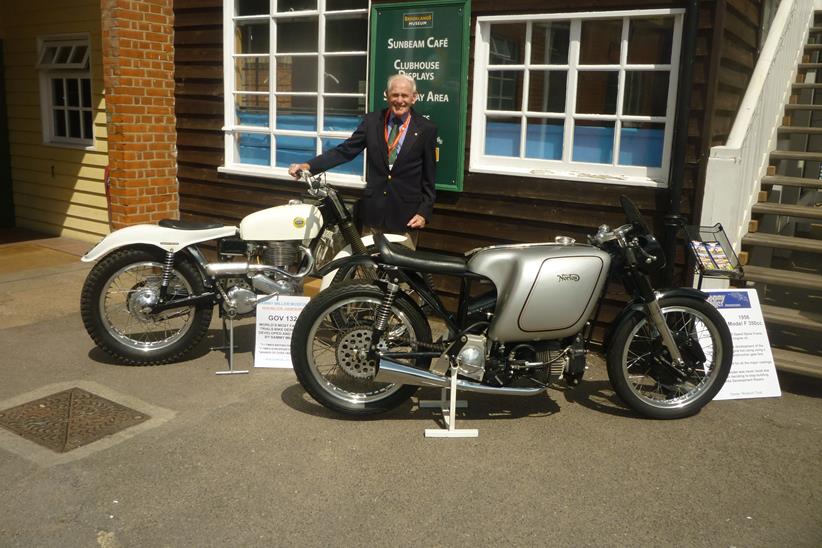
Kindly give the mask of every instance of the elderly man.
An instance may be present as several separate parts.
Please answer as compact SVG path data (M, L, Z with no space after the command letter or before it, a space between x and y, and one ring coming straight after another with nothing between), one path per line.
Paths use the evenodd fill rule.
M412 107L416 100L416 86L413 79L402 73L388 78L386 93L389 108L366 114L359 126L346 141L303 164L291 164L288 172L296 178L302 170L319 173L351 160L367 148L366 185L360 205L360 219L365 229L384 232L401 233L423 228L431 218L435 196L435 182L437 129L433 123L414 111Z

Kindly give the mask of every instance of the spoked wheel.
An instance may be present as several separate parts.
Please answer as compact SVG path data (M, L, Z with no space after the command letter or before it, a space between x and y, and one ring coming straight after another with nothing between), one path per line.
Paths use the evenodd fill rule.
M162 277L162 253L139 249L123 249L114 252L95 265L85 282L81 298L81 311L86 329L98 346L120 361L132 365L160 364L179 360L197 344L205 334L211 319L213 306L209 303L169 309L158 313L151 313L151 307L159 303ZM172 301L203 293L204 288L202 278L194 266L184 259L180 259L175 263L165 298Z
M376 312L383 299L383 293L378 287L356 283L340 284L321 293L307 305L296 322L292 336L292 362L300 383L313 398L326 407L345 414L360 415L379 413L393 408L405 401L416 391L417 387L375 381L376 365L369 352ZM385 336L378 343L379 351L406 352L417 350L420 343L431 343L430 327L418 308L404 294L399 293L392 307ZM396 360L418 368L428 369L430 359Z
M636 314L619 325L607 355L607 368L610 381L618 395L634 410L648 417L662 419L686 417L693 414L710 401L722 387L730 370L732 359L732 342L730 332L723 318L713 306L702 300L673 298L661 301L662 312L685 363L677 368L664 346L660 334L643 314Z

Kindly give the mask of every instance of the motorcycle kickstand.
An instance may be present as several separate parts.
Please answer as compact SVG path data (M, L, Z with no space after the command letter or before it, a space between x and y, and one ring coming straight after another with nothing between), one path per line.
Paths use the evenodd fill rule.
M431 400L433 401L420 402L420 407L438 407L441 409L443 418L448 429L425 429L425 437L452 438L459 438L478 437L478 429L456 429L456 407L467 407L465 400L457 401L457 382L458 368L455 364L451 368L451 377L450 388L443 388L440 401ZM448 401L446 403L445 396L446 391L450 392Z
M222 324L223 346L212 347L212 350L225 350L229 368L225 370L214 373L218 375L248 374L250 370L234 370L234 351L236 347L234 344L234 339L233 320L234 314L229 313L222 317ZM228 345L225 345L228 333Z

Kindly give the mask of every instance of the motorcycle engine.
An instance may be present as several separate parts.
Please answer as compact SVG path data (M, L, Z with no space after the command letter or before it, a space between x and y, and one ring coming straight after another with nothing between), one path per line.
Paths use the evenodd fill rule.
M456 358L460 373L467 377L478 381L482 381L485 371L486 339L483 335L470 335L465 335L467 341L462 348Z
M296 272L302 259L302 254L299 248L299 241L268 241L259 253L259 259L262 263L291 272ZM283 295L298 295L303 293L303 284L301 279L294 279L275 273L270 274L257 274L251 278L254 289L267 294L275 293Z

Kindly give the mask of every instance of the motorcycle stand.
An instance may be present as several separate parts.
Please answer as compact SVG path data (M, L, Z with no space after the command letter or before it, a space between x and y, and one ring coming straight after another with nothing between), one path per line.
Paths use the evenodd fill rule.
M218 375L249 374L249 370L234 370L234 351L236 347L234 344L233 317L229 315L227 319L224 315L222 322L223 346L211 347L212 350L222 350L226 351L226 356L229 366L228 370L218 371L215 373ZM228 345L225 344L227 337L228 339Z
M418 402L421 408L440 408L446 425L448 429L425 429L425 437L458 438L478 437L478 429L456 429L456 408L466 408L468 403L464 400L457 400L457 381L458 367L452 367L451 382L450 388L442 388L440 400L426 400ZM446 392L450 392L448 400L446 400Z

